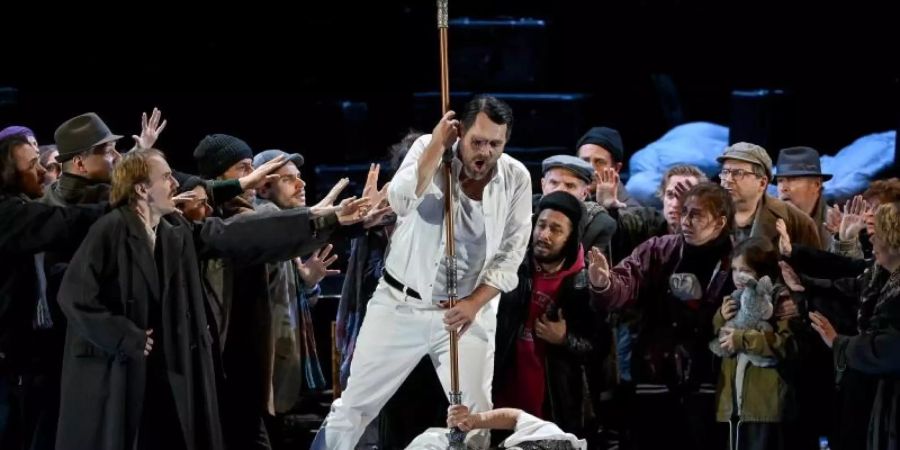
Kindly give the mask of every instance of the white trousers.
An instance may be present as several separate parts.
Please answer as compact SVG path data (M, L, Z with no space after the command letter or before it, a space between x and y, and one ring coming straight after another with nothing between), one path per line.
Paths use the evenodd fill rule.
M366 427L375 417L423 357L429 355L446 394L450 392L450 369L449 334L444 328L443 317L447 310L407 296L386 284L382 278L368 305L366 315L360 331L350 368L350 376L341 397L333 403L330 412L315 439L312 449L350 450L355 447ZM459 380L463 403L475 413L492 409L491 394L495 344L496 314L499 296L482 307L474 322L459 340ZM486 429L468 434L467 441L470 448L489 448L489 434Z

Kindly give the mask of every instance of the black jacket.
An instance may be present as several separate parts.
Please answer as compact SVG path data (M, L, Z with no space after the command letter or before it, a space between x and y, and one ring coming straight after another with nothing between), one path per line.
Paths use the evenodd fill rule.
M545 363L545 377L547 385L545 409L549 411L551 420L570 432L581 431L584 418L582 412L583 385L582 370L584 361L590 358L603 358L609 347L609 333L605 326L596 324L589 302L589 286L585 269L564 278L556 299L557 310L562 310L567 323L566 344L558 346L548 344ZM501 295L497 318L494 387L496 393L506 376L516 365L516 342L524 327L527 319L532 296L532 284L534 265L530 250L518 271L519 285L513 290Z
M36 309L38 294L38 281L34 254L50 250L70 251L79 244L92 224L105 213L107 206L61 208L30 201L20 196L0 193L0 369L20 370L28 365L27 361L30 357L33 332L32 322Z
M840 374L847 372L857 372L868 375L878 381L869 419L866 449L875 450L900 448L900 378L900 307L900 273L890 273L875 265L861 276L861 300L859 320L860 333L854 336L838 335L833 344L835 370ZM867 392L863 391L853 393L859 396Z

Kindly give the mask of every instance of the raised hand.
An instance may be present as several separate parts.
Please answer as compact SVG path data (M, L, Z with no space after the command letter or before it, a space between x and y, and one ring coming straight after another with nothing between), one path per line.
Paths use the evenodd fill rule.
M440 142L444 146L441 148L449 148L455 143L459 135L460 121L455 119L455 111L448 111L441 119L432 131L432 140L435 142Z
M860 232L865 228L866 224L864 215L866 211L867 206L866 202L862 196L858 195L851 200L845 203L839 230L839 237L841 241L849 241L857 239Z
M139 148L146 149L153 148L159 136L167 124L167 120L163 120L160 125L161 113L159 109L154 107L149 120L146 112L142 114L142 131L140 136L132 135L135 145Z
M595 172L596 181L595 198L596 202L608 209L612 209L624 207L626 205L618 200L618 195L619 175L613 168L605 168L600 171Z
M791 266L786 261L780 261L779 265L781 269L782 278L789 289L794 292L801 292L805 291L805 287L803 286L800 278Z
M341 225L350 225L358 223L362 221L368 213L371 206L370 199L364 197L359 199L354 196L343 200L335 211L338 220Z
M320 202L316 204L313 208L320 209L335 208L334 204L340 194L346 187L349 183L349 178L341 178L332 188Z
M776 220L776 229L779 234L779 250L782 256L789 257L792 253L792 246L790 238L784 220L780 218Z
M606 289L610 284L610 268L607 260L599 248L593 247L589 254L589 269L588 273L590 282L593 287L597 289Z
M338 259L338 255L329 255L333 248L330 243L324 247L314 252L310 257L303 261L298 258L295 261L299 275L307 287L313 287L327 276L340 274L340 270L327 269Z
M269 182L276 181L279 176L271 174L283 166L287 160L284 155L280 155L261 165L246 176L240 178L239 180L241 187L245 191L249 189L258 189Z

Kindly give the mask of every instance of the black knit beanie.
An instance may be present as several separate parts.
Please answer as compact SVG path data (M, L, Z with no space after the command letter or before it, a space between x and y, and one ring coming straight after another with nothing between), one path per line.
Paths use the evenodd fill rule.
M200 141L193 154L198 166L199 173L203 178L213 179L223 174L230 167L241 160L253 158L253 152L246 142L238 138L224 134L213 134L207 136Z
M621 136L617 130L606 127L593 127L580 138L575 148L576 152L585 144L593 144L602 147L608 151L616 162L623 162L624 158L624 148Z

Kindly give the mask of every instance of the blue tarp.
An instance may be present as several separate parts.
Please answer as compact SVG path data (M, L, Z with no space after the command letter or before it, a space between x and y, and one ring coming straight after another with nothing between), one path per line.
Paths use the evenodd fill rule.
M635 153L630 160L630 176L626 187L631 194L644 204L660 204L655 194L665 170L676 164L691 164L698 167L711 178L717 174L720 168L716 160L728 143L728 127L706 122L694 122L675 127L660 138ZM824 184L826 199L841 199L865 190L869 182L877 173L893 164L896 131L890 131L863 136L839 151L835 156L822 156L822 172L834 174L834 178Z

